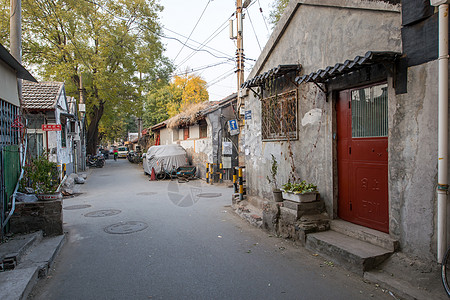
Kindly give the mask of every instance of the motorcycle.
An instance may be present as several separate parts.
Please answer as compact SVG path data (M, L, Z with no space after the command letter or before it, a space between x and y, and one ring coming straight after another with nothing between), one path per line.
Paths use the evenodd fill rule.
M87 166L92 167L102 168L103 167L105 163L105 158L102 156L104 155L88 155L86 159L87 161Z

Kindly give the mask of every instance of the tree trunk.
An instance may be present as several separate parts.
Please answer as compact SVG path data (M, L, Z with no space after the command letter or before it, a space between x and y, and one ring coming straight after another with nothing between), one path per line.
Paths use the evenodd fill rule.
M87 153L93 155L97 154L96 153L97 147L99 139L99 135L98 128L100 120L103 114L104 108L104 102L100 101L99 100L99 105L93 107L92 111L89 115L89 125L87 131Z

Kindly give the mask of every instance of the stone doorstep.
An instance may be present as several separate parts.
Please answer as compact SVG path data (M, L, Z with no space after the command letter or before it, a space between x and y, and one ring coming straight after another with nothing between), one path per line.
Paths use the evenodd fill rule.
M338 232L332 231L325 231L323 232L313 233L306 235L306 248L310 250L318 253L322 256L344 266L350 270L362 276L365 271L372 269L388 258L393 252L370 243L361 241Z
M372 229L341 220L337 219L332 220L330 226L331 230L344 234L362 241L364 241L372 244L389 250L393 252L397 251L399 247L399 241L391 238L388 234Z
M42 231L38 231L33 233L24 235L18 235L14 237L9 241L0 245L0 264L1 262L4 269L14 269L17 264L20 263L29 250L34 245L38 243L42 240Z

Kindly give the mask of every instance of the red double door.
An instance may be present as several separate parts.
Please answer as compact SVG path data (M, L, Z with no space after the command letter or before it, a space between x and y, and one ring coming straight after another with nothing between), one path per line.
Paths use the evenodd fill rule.
M353 223L385 232L389 232L388 191L388 146L387 85L384 84L365 88L341 91L336 105L337 117L338 176L339 183L338 214L340 218Z

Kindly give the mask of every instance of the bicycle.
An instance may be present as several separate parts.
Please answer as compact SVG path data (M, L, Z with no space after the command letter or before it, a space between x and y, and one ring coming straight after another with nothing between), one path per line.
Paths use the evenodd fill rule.
M441 277L444 288L448 296L450 297L450 288L448 280L448 276L450 275L449 269L450 271L450 247L449 247L446 252L442 262L441 269Z

